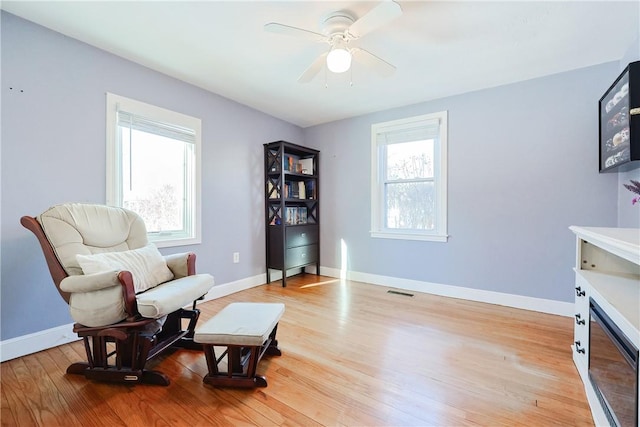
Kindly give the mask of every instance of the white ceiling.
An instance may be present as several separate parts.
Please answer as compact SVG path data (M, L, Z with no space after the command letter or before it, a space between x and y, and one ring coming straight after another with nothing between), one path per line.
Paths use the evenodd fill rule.
M640 4L637 0L617 3L610 1L509 1L495 2L473 1L399 1L404 15L354 43L395 65L398 69L392 77L382 79L355 63L352 73L336 75L322 72L309 84L299 84L297 79L316 57L327 50L328 45L265 32L262 26L270 21L321 32L321 23L331 12L346 10L358 18L376 6L378 2L344 1L5 1L0 6L6 11L97 47L303 127L528 79L621 59L640 33Z

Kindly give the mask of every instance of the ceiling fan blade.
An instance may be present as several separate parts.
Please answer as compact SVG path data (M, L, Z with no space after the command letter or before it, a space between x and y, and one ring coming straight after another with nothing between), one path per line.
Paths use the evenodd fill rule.
M363 64L373 70L380 75L384 77L389 77L395 73L396 67L364 49L360 48L352 48L351 52L355 60Z
M385 0L351 25L348 29L348 33L355 38L358 38L384 25L402 14L402 9L399 4L394 1L389 0Z
M324 67L326 63L326 58L329 52L325 52L315 59L315 60L304 72L299 78L298 81L300 83L309 83L320 71Z
M277 23L268 23L264 25L264 30L268 32L303 38L314 41L326 41L326 36L322 34L311 31L306 30L299 28Z

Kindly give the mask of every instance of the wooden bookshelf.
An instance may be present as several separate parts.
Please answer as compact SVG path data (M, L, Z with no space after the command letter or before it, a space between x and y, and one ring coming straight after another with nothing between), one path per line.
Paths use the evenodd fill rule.
M319 151L284 141L278 141L264 144L265 184L266 266L267 283L271 283L271 270L280 270L282 274L282 287L286 286L287 270L299 269L303 273L308 266L315 266L317 275L319 272L319 223Z

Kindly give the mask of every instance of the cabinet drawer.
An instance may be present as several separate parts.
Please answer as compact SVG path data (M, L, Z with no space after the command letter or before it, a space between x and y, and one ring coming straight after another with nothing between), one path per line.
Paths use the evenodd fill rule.
M318 225L307 225L305 226L301 226L287 227L286 234L286 241L285 243L287 248L291 248L308 245L318 242Z
M287 269L305 265L317 262L318 249L318 245L314 245L302 246L291 248L286 250L285 264Z

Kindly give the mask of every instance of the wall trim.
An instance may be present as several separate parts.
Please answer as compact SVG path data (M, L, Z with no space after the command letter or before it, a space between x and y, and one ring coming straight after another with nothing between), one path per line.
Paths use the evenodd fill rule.
M474 301L551 314L572 317L574 309L573 303L503 293L407 279L351 271L346 274L347 279L368 284ZM5 340L0 341L0 363L16 358L79 340L77 336L73 331L73 323ZM202 302L220 298L238 292L265 284L266 280L266 273L227 283L214 286L207 294ZM339 269L320 266L321 275L337 278L342 277ZM279 280L277 271L273 273L272 281Z
M569 317L573 317L574 311L574 304L572 303L491 291L441 284L359 272L349 271L346 274L346 279L381 286L461 299L486 303ZM322 266L319 271L324 275L337 278L341 278L341 270Z
M4 362L19 357L72 342L80 339L73 331L73 323L71 323L6 340L0 341L0 362Z
M214 286L205 296L203 302L204 302L219 298L238 292L255 287L265 284L266 280L266 273L262 273L254 276L227 283Z

